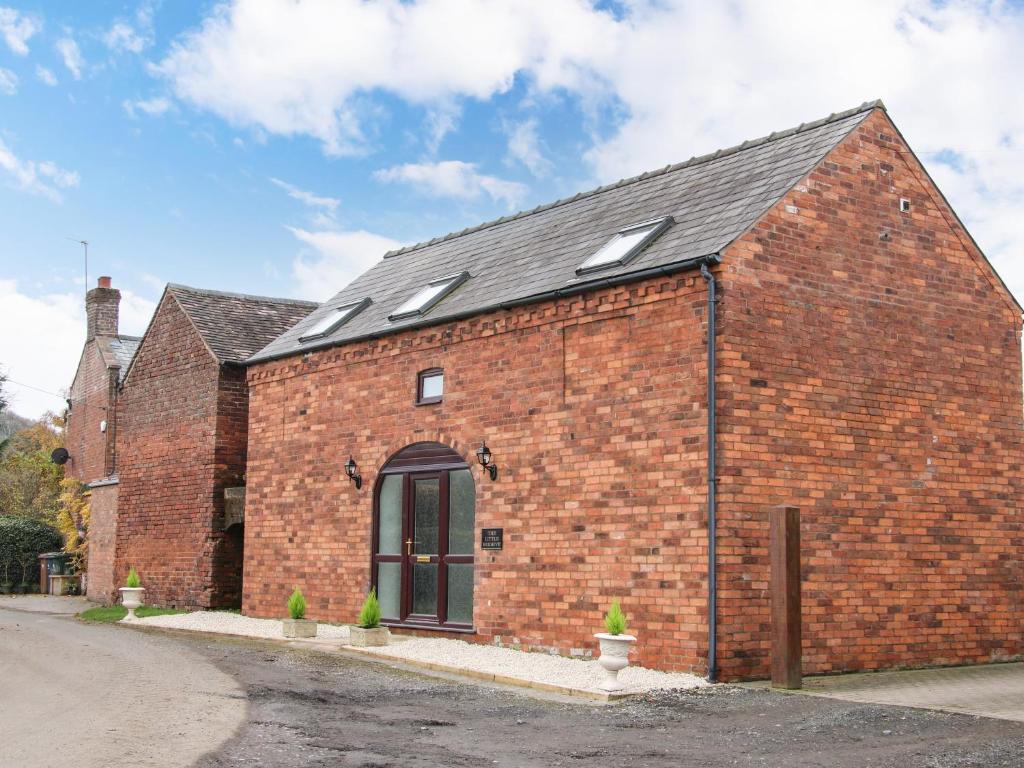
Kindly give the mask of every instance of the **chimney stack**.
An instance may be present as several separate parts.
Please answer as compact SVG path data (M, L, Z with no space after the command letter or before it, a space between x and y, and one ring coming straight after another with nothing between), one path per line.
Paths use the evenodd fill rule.
M111 277L103 276L98 279L97 287L89 291L86 296L87 328L87 340L91 340L98 336L118 336L118 330L120 291L111 287Z

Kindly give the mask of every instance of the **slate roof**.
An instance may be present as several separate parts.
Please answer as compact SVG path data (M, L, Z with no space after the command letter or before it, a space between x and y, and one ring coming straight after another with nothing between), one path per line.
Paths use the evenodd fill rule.
M611 282L624 282L653 268L668 268L721 252L775 204L875 108L884 108L881 102L869 102L851 110L619 182L390 253L308 317L254 355L251 362L278 358L416 327L435 324L509 305L541 300L555 292L569 293ZM675 223L628 264L581 277L574 270L625 226L670 215ZM466 270L470 278L422 317L390 321L387 316L430 280ZM328 312L368 297L373 303L325 338L299 343L299 338Z
M318 305L313 302L298 300L255 296L194 288L177 284L168 284L166 291L173 296L195 326L220 363L241 363L310 314Z
M129 367L132 361L141 341L141 337L121 335L110 340L110 349L116 361L120 367L122 377Z
M123 381L141 341L140 337L121 335L119 336L97 336L95 340L104 364L109 368L119 368L119 381Z

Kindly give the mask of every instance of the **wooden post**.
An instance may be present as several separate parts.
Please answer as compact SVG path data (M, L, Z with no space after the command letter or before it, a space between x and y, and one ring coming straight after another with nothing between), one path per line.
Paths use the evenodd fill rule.
M771 681L774 688L800 689L802 683L801 656L801 594L799 508L783 506L770 510L770 582L771 604Z

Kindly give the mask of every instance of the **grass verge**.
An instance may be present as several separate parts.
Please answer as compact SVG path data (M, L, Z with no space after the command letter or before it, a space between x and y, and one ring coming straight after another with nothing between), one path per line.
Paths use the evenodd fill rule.
M90 608L78 614L78 618L85 621L105 623L114 623L123 619L127 614L127 609L119 605ZM137 617L142 618L154 616L185 613L182 610L152 606L143 606L135 611Z

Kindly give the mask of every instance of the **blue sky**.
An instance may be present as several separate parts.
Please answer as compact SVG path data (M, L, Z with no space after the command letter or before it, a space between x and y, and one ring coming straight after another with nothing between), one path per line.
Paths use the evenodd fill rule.
M580 0L429 0L362 3L351 0L236 0L232 2L0 2L0 364L13 381L14 410L32 416L61 405L55 394L69 385L83 337L81 249L67 237L90 240L90 282L107 273L124 293L122 331L141 333L165 282L322 301L394 245L424 239L880 97L1011 287L1024 293L1020 212L1024 197L1024 101L1018 97L1024 66L1024 22L1019 4L997 2L698 2L655 0L591 3Z

